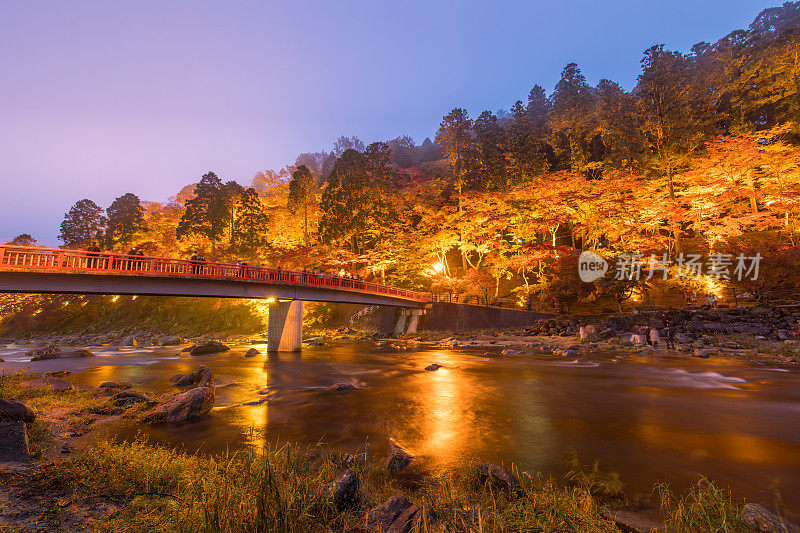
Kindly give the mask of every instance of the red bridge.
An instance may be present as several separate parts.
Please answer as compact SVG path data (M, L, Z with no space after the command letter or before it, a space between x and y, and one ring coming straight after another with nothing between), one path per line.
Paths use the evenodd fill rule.
M270 299L276 303L270 305L269 340L273 342L273 333L278 334L276 319L281 321L280 345L299 350L303 300L392 306L411 310L399 316L415 315L432 302L432 295L339 276L282 270L254 266L97 252L10 246L0 246L0 292L156 295ZM291 341L284 342L287 324L293 324Z

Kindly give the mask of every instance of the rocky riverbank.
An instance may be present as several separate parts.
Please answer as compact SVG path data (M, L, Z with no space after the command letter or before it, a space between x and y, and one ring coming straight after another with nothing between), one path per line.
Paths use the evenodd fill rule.
M617 476L575 463L568 477L558 479L494 464L465 464L440 477L432 478L422 463L394 440L344 452L323 446L284 446L245 450L228 457L188 454L137 440L120 444L88 437L116 417L132 417L144 423L189 423L199 417L214 416L204 409L207 390L213 399L213 372L203 364L190 374L173 376L177 394L154 397L122 383L104 383L97 387L82 386L63 375L56 377L22 373L0 376L0 437L3 456L0 460L0 529L7 531L67 531L93 529L108 531L275 531L384 532L439 531L708 531L792 531L793 526L760 505L738 501L703 478L681 498L659 486L663 506L654 508L639 497L625 494ZM174 421L167 414L190 413L193 405L199 408L190 416ZM7 451L16 446L13 458Z

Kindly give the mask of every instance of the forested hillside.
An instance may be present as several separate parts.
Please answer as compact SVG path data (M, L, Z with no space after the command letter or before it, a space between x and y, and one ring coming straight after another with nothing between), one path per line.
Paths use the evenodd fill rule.
M134 245L152 255L185 256L201 250L207 258L330 271L344 270L384 282L409 287L476 295L490 301L496 297L535 298L561 308L582 301L625 299L663 290L654 280L582 284L577 277L577 255L588 248L610 258L623 254L657 255L671 261L682 253L760 255L764 257L760 280L672 279L664 283L686 292L739 288L741 293L761 297L786 295L800 282L793 268L800 222L800 1L764 10L746 29L737 30L713 42L700 42L687 51L672 51L657 43L643 53L637 85L628 90L608 78L590 86L577 63L567 64L551 92L532 81L530 92L505 110L471 113L460 107L445 113L438 131L418 146L409 136L367 144L354 137L340 137L330 151L300 154L292 165L227 182L210 171L165 203L142 202L133 194L122 195L106 210L86 198L76 203L61 225L61 239L66 247L86 247L96 240L102 248L125 252Z

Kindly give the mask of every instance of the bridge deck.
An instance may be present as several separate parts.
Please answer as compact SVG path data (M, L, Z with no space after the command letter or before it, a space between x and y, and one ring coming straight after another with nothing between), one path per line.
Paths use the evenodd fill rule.
M282 270L264 267L156 257L136 256L109 253L9 246L0 246L0 292L140 294L250 298L284 298L317 301L331 301L414 307L422 307L432 301L433 295L339 276Z

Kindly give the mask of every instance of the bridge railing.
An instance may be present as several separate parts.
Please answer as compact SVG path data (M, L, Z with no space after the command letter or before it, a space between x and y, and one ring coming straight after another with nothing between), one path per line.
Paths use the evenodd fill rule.
M42 270L89 273L112 273L126 275L174 276L301 285L387 295L424 302L432 301L433 295L354 279L315 273L274 269L266 267L158 257L124 255L106 252L95 252L0 245L0 269L27 270Z

